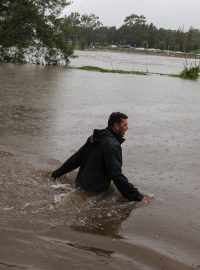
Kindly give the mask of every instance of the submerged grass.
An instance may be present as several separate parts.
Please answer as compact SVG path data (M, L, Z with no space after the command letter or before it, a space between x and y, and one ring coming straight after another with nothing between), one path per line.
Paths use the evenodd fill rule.
M112 73L127 74L134 74L141 75L145 75L149 74L147 72L137 71L131 71L121 70L107 69L94 66L83 66L79 68L82 70L93 71L94 71L106 73Z
M179 74L180 78L186 79L195 80L199 78L200 69L200 65L196 65L194 66L190 66L189 68L186 66L183 71Z
M123 70L107 69L94 66L83 66L81 67L71 67L71 69L78 69L88 71L100 72L105 73L109 73L126 74L145 75L157 75L175 77L185 79L189 79L194 80L198 79L200 71L200 66L196 66L188 68L186 66L184 69L181 73L177 74L172 74L158 73L138 71L129 71Z

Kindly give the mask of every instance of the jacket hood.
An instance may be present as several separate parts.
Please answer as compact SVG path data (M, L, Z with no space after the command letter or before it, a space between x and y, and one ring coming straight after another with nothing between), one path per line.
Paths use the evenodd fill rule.
M90 138L91 142L95 144L97 144L103 141L109 137L116 137L117 139L120 143L121 144L126 140L115 133L108 127L106 128L101 130L97 129L94 129L93 135Z

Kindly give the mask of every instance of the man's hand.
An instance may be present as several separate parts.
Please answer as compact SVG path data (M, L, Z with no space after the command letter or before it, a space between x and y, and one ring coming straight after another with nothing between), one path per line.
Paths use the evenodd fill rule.
M143 204L149 204L151 200L151 198L152 200L154 196L144 195L144 196L141 202Z
M54 178L52 176L52 172L50 171L49 173L49 170L46 174L46 177L50 178Z

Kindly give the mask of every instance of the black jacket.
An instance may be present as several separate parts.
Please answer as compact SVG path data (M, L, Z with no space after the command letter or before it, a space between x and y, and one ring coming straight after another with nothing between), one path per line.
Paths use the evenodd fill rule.
M140 201L143 199L143 195L132 185L122 173L122 152L121 145L124 141L124 139L115 134L111 129L107 128L102 130L96 130L95 128L93 135L89 137L84 145L74 154L59 168L52 173L52 177L57 178L79 167L80 167L76 179L76 185L87 191L95 193L100 193L104 192L109 189L112 180L117 188L128 200L133 201Z

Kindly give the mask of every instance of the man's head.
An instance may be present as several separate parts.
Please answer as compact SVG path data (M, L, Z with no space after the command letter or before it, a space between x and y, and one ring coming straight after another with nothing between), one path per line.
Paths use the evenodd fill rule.
M113 112L110 116L108 120L108 127L112 129L116 134L122 137L126 134L125 133L128 129L128 116L122 113L118 112Z

